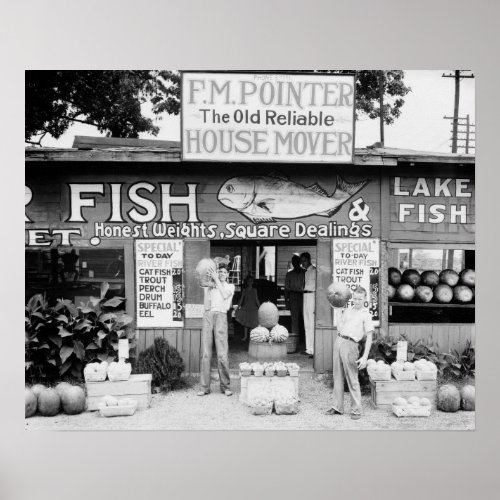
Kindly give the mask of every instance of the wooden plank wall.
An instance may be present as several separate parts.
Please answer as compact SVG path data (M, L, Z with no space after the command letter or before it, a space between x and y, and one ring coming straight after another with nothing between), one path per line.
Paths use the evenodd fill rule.
M187 328L183 329L150 329L138 330L138 354L153 344L155 338L160 337L164 338L169 344L178 350L184 362L185 368L185 373L190 373L195 374L199 373L200 359L201 335L201 329L193 328Z
M417 324L411 323L407 324L403 323L389 324L389 335L396 337L403 334L411 341L414 342L420 339L426 342L428 341L438 349L438 351L446 353L452 350L456 349L460 351L465 347L467 340L471 340L473 346L475 346L476 334L475 324L471 323L423 323Z

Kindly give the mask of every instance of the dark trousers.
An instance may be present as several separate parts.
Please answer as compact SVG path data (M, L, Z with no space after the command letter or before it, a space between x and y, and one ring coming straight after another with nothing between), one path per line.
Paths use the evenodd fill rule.
M298 334L302 334L304 331L303 304L303 293L290 291L289 294L290 307L291 317L291 322L292 332Z

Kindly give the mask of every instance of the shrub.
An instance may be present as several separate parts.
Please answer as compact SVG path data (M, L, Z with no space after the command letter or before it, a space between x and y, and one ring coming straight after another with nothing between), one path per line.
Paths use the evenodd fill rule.
M135 342L135 332L129 328L132 318L121 311L115 311L125 299L120 297L106 298L109 285L103 282L100 297L91 297L89 303L77 306L69 300L59 299L54 307L50 307L44 296L40 294L33 296L25 307L25 377L27 382L52 382L69 377L80 380L83 376L83 369L85 364L94 360L109 361L116 359L118 351L118 339L121 337L130 339L131 358L134 354Z
M159 337L154 340L154 344L140 353L135 368L135 373L150 373L152 376L152 384L157 387L163 392L174 390L183 386L183 382L181 376L184 369L184 363L178 351L168 343L165 339Z

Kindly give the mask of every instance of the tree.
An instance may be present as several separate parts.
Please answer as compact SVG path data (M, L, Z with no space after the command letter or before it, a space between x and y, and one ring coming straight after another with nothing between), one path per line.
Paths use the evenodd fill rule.
M318 71L337 74L356 73L356 118L358 119L360 115L366 115L371 119L380 118L379 94L380 90L380 71L376 70L367 70L361 71L347 70L334 71L330 70ZM400 70L388 70L383 72L384 76L383 84L384 86L384 95L383 118L386 125L392 124L401 114L401 109L404 104L404 98L412 89L404 84L404 71Z
M101 131L112 137L138 137L140 132L147 132L155 135L160 131L151 118L143 116L141 105L148 101L152 104L152 112L160 118L162 113L178 114L180 110L180 74L175 71L26 71L26 82L25 142L39 145L47 133L58 139L74 121L95 126ZM380 117L379 94L380 71L322 70L317 72L337 74L356 73L356 116L365 115L372 119ZM403 70L389 70L383 72L384 96L383 117L385 124L391 124L400 116L405 96L412 88L405 86Z
M153 113L159 115L164 112L178 115L180 107L180 76L177 72L167 71L27 71L25 85L26 110L25 115L25 142L39 145L47 133L58 139L74 121L95 126L101 131L112 137L138 137L139 133L146 132L156 135L159 130L151 118L143 116L141 106L144 102L151 101Z

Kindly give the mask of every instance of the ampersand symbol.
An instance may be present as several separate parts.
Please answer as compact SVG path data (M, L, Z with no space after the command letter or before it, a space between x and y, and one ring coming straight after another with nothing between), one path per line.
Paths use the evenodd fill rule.
M361 197L351 203L351 208L349 212L349 216L350 220L355 222L362 221L369 221L368 215L370 208L364 201L362 197Z

